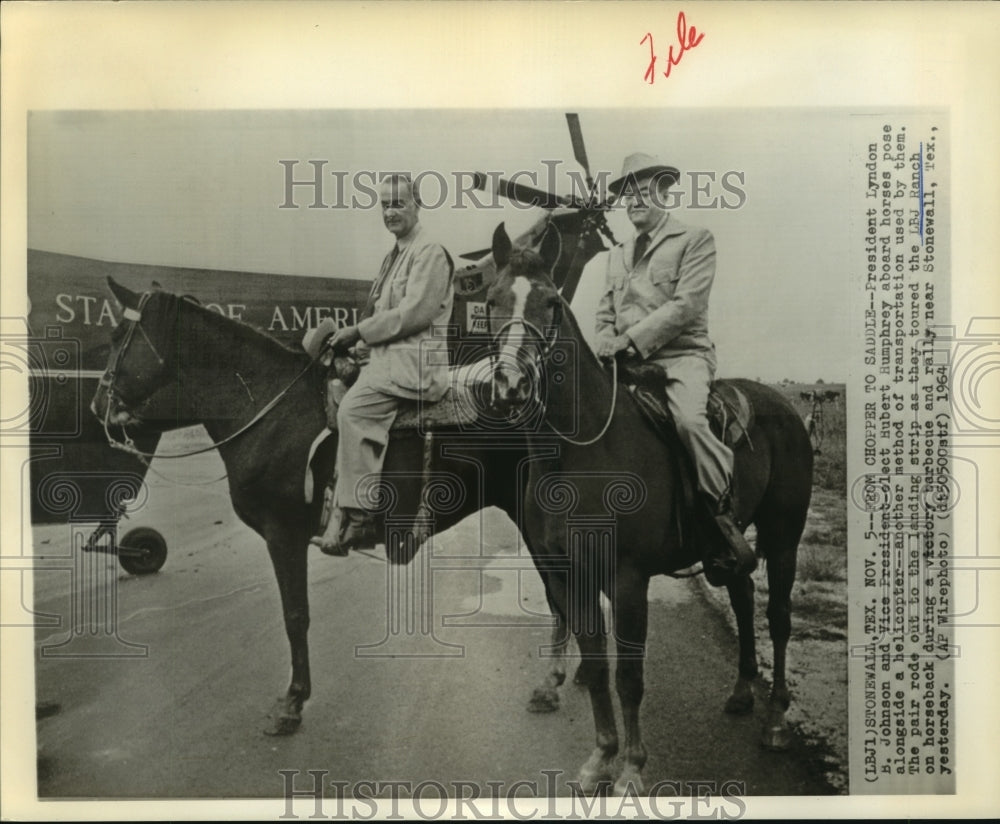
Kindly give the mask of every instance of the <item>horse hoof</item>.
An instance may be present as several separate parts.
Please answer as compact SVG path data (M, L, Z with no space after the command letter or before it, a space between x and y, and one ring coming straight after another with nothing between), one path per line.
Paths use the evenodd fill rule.
M615 783L613 792L616 797L633 796L641 796L645 795L645 789L640 775L634 771L627 774L623 773Z
M607 794L613 789L613 778L611 772L611 764L609 758L599 750L596 750L580 769L577 780L581 789L586 795Z
M533 692L529 701L527 708L529 712L538 713L548 713L558 710L560 701L558 693L554 688L542 687L538 687Z
M283 696L276 701L269 715L269 724L264 730L265 734L271 736L285 736L290 735L297 731L301 724L302 719L300 707L290 706L287 698Z
M607 795L611 793L614 789L611 774L605 771L591 771L584 769L579 772L577 780L581 792L586 796Z
M772 727L766 728L762 736L762 745L764 749L771 751L785 751L791 746L791 735L787 727L783 726Z
M724 710L727 714L742 715L748 714L752 711L754 704L754 697L752 693L744 695L739 695L735 693L729 697L724 706Z

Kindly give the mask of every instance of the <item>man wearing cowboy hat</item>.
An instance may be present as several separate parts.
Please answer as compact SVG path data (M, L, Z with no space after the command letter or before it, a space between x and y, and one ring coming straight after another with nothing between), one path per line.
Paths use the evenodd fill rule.
M397 241L384 260L358 324L339 328L325 344L335 351L354 347L366 364L340 402L337 413L338 443L333 510L324 533L310 539L328 555L346 555L349 549L374 543L373 511L389 433L402 399L438 401L448 389L447 340L433 331L450 323L453 300L453 261L444 247L428 236L419 223L420 194L407 174L389 174L379 187L383 222Z
M597 355L610 358L625 350L663 366L667 375L667 400L679 434L695 464L699 486L728 545L729 553L705 560L706 577L716 586L754 569L757 561L734 518L732 500L733 453L710 430L706 408L710 385L716 369L716 354L707 329L708 300L715 274L716 253L713 236L706 228L688 226L671 216L667 207L667 188L679 179L679 171L648 154L636 153L625 158L621 176L608 187L624 206L637 234L610 250L605 290L596 313Z

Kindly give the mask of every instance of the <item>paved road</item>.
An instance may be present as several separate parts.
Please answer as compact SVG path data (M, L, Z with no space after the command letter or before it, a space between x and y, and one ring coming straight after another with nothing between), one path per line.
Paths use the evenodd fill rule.
M517 561L514 526L496 510L460 525L435 543L432 596L424 600L433 634L394 632L387 616L401 614L387 607L388 565L361 554L345 559L311 556L313 694L298 734L278 740L261 734L271 703L287 686L289 665L277 593L263 541L238 522L228 505L223 482L194 488L170 486L153 477L149 504L127 525L153 525L166 536L170 555L161 573L139 578L125 575L109 556L88 556L75 581L67 568L36 575L35 609L62 616L62 626L36 631L36 694L39 702L58 702L61 711L38 722L39 792L42 797L170 798L280 798L284 784L278 770L328 771L330 781L392 780L476 783L534 781L545 795L546 771L561 770L555 791L562 796L593 745L593 730L587 693L567 683L560 711L549 716L526 713L525 701L547 666L538 653L548 636L543 594L536 572ZM753 717L733 718L720 711L735 674L735 642L726 624L692 582L658 580L654 585L643 721L650 758L645 771L647 787L663 779L743 782L747 795L820 795L831 791L801 747L784 754L765 753L756 745L763 718L761 699ZM36 553L49 559L68 552L68 526L36 527ZM481 545L505 558L479 570L444 570ZM222 473L210 456L182 468L186 480L210 480ZM409 574L428 570L417 561ZM100 612L115 599L115 612ZM177 476L177 465L160 468Z

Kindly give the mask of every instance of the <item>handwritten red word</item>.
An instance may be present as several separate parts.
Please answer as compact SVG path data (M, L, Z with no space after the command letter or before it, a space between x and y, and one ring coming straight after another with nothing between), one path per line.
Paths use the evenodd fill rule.
M670 45L667 55L667 65L666 70L662 72L663 76L669 78L673 67L679 64L685 52L699 45L704 38L704 33L698 33L694 26L688 28L684 11L678 13L676 27L677 43ZM650 60L643 79L649 84L653 84L655 79L657 56L654 49L653 35L648 31L640 42L640 46L649 41ZM675 56L674 49L675 44L679 46L679 50Z

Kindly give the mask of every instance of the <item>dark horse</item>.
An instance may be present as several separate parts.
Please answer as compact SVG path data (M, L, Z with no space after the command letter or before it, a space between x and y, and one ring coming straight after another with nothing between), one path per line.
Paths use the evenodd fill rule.
M246 324L225 318L189 300L159 290L139 295L109 279L110 288L124 308L124 320L114 331L108 367L91 407L112 433L128 425L139 424L154 395L160 408L167 392L176 399L173 421L203 424L226 466L231 502L238 517L265 539L278 584L292 661L291 683L275 709L267 733L292 734L301 724L303 706L311 691L308 643L309 611L307 588L308 539L316 532L321 508L324 477L331 470L335 438L330 438L317 461L314 502L305 502L304 479L311 443L325 425L325 368ZM454 437L450 444L452 457L434 461L434 478L447 480L449 505L432 507L432 522L420 534L444 530L470 514L492 504L515 516L519 499L510 473L524 453L524 442L515 440L510 449L480 446L473 437ZM386 520L406 524L411 515L415 517L426 494L421 468L424 457L423 439L412 436L394 437L386 456L384 479L391 476L390 505L378 523L390 562L409 563L417 549L412 530L398 528L387 539Z
M650 576L683 570L701 560L697 545L682 539L673 514L679 471L664 440L655 434L628 391L616 391L616 382L592 353L570 311L548 275L558 254L558 235L549 231L538 251L513 247L501 224L494 235L493 254L499 274L489 293L490 328L498 351L493 390L534 433L529 436L531 456L520 524L555 610L572 631L581 651L582 680L589 688L596 729L596 748L581 769L581 785L591 790L612 779L612 762L620 748L609 688L609 668L600 599L602 590L611 602L617 655L616 684L625 724L624 763L615 790L641 789L641 771L647 756L641 739L639 719L647 627L647 593ZM797 546L805 523L811 491L812 450L800 417L782 396L759 383L734 381L752 402L756 418L749 434L753 447L737 450L734 482L739 520L757 525L757 553L766 561L769 589L767 614L774 651L774 674L763 744L773 748L787 747L789 738L784 715L790 701L785 679L785 652L790 633L790 595L795 575ZM753 701L751 683L758 673L753 626L753 581L747 576L728 586L739 632L739 675L726 707L729 712L749 712Z
M309 537L317 532L325 476L331 473L336 441L332 436L315 458L314 502L306 504L303 491L305 468L313 438L325 427L325 369L248 325L226 319L188 300L160 291L138 294L108 279L112 291L125 310L124 320L114 331L107 369L91 406L96 415L113 429L139 423L158 430L202 422L225 462L233 508L240 518L265 539L278 583L292 662L291 683L275 709L269 734L289 734L300 726L303 706L311 691L308 644L307 550ZM391 563L409 563L419 547L417 542L488 506L497 506L516 522L520 505L518 469L528 449L522 433L507 432L499 439L495 427L477 435L466 427L440 433L433 463L433 479L445 481L447 505L442 504L442 487L427 485L425 441L413 431L393 439L387 452L382 484L393 507L379 514L378 529ZM539 220L517 240L536 244L551 224L569 240L552 273L559 283L574 282L587 261L602 247L598 222L581 210L557 210ZM489 256L464 270L486 284L495 276L495 264ZM476 355L474 341L463 354L463 363ZM405 527L420 514L424 519L417 530ZM437 499L437 505L420 508L429 499ZM164 412L172 396L175 408ZM143 420L144 413L155 413L152 420Z

